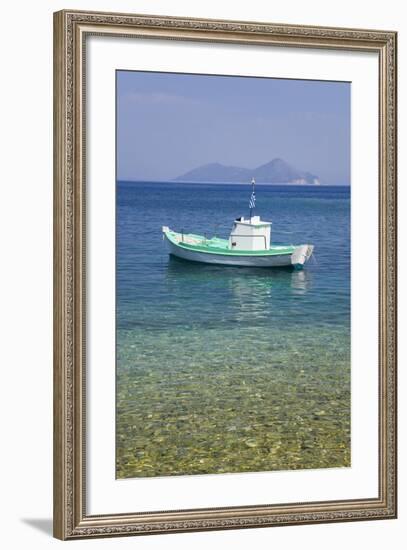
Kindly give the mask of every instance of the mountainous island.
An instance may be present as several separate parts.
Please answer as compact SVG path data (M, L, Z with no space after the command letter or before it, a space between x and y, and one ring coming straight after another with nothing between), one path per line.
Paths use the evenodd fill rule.
M234 166L226 166L219 163L211 163L196 168L184 174L177 177L174 181L189 182L201 182L246 183L251 181L253 176L257 183L262 183L296 185L320 185L320 180L317 176L306 171L302 171L295 168L280 158L275 158L269 162L253 169Z

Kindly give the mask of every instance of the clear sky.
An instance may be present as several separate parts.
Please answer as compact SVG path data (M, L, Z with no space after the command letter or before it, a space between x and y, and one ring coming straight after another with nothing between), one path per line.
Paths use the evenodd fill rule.
M192 75L147 72L117 71L117 175L120 180L169 180L201 165L214 162L229 165L253 168L279 157L301 170L312 172L320 177L322 184L350 184L350 83L225 76Z

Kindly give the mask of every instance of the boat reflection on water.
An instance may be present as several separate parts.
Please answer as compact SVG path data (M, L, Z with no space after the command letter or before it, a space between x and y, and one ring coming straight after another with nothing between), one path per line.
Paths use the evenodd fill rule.
M310 289L312 281L312 271L308 270L297 270L290 267L281 267L277 269L271 270L259 267L241 267L237 268L190 262L170 255L167 270L167 276L170 280L175 278L193 280L197 283L211 281L215 278L221 283L239 286L242 288L263 290L267 292L273 289L277 290L280 288L286 290L291 286L292 292L303 294Z
M170 257L167 266L166 278L169 285L168 292L177 294L182 291L184 297L188 295L190 305L193 310L194 296L198 295L207 302L203 309L209 308L211 303L218 310L224 308L230 312L235 321L251 319L263 320L278 312L281 316L286 308L291 306L311 289L313 274L311 270L296 270L290 267L271 270L262 268L250 267L227 267L189 262L175 257Z

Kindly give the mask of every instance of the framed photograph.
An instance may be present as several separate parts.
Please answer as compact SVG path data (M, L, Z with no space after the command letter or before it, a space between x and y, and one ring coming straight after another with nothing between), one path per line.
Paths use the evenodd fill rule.
M54 532L61 539L396 518L396 33L389 31L312 27L126 14L62 11L54 15Z

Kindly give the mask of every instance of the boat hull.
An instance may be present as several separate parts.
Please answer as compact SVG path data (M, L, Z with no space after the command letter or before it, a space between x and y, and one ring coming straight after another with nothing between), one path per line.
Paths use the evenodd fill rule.
M293 253L289 254L259 255L240 255L214 254L198 251L188 249L178 245L166 238L165 240L170 254L179 258L190 261L215 265L250 267L277 267L292 266L300 269L308 259L312 253L312 245L301 245L295 249Z

